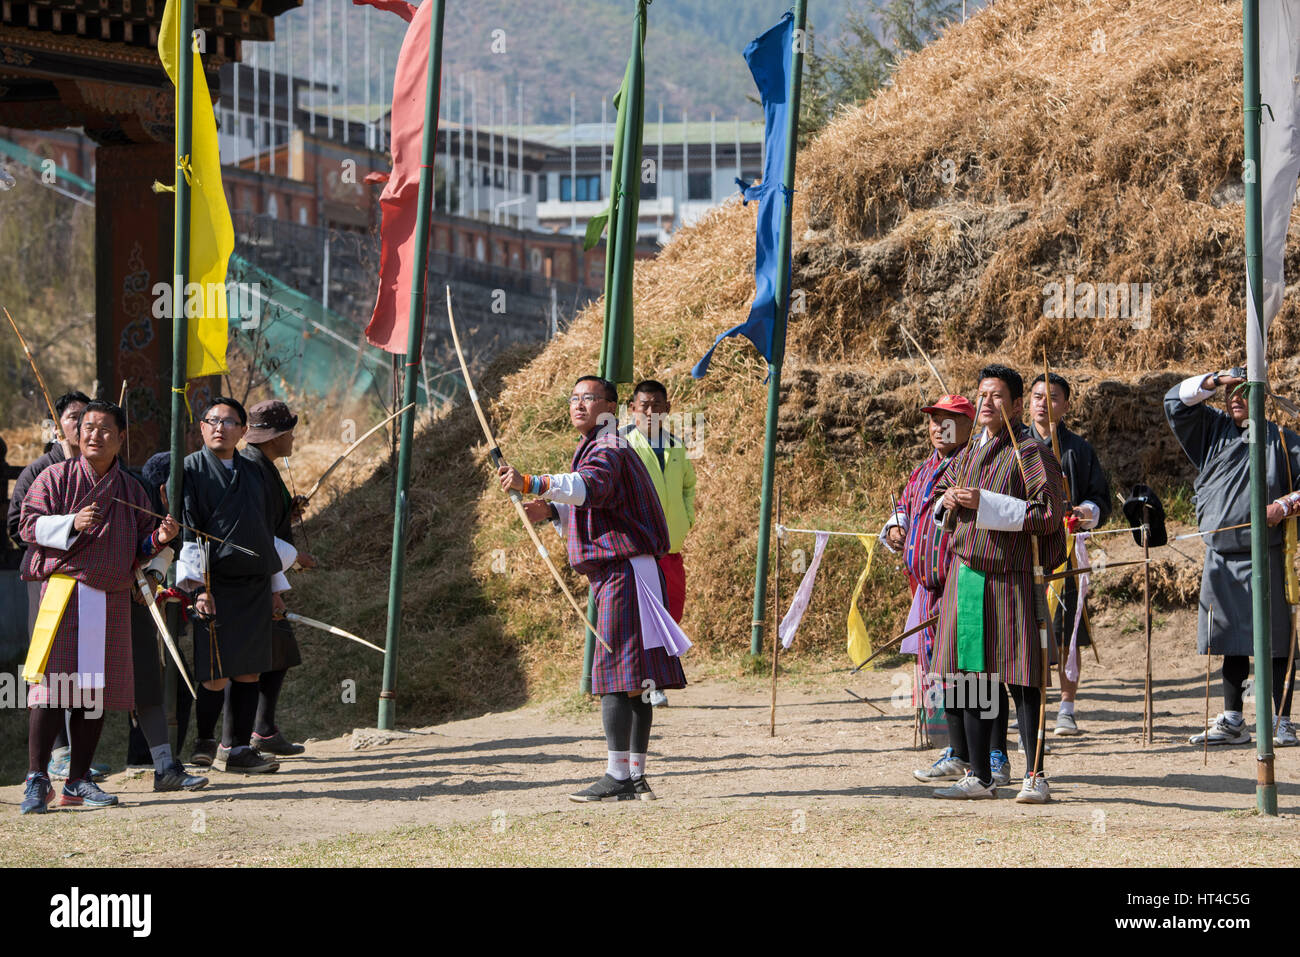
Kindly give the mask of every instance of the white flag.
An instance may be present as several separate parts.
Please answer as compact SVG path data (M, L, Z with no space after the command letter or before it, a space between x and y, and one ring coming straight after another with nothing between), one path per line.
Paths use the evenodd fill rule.
M815 540L814 557L797 590L790 608L780 623L778 634L783 648L788 649L791 645L804 613L810 601L815 579L824 550L830 536L824 532L817 532Z
M1260 169L1257 173L1261 187L1263 306L1262 334L1247 281L1247 356L1252 378L1266 379L1267 330L1282 305L1285 286L1284 263L1287 233L1300 170L1300 0L1269 0L1259 5L1260 33L1259 63L1262 109Z

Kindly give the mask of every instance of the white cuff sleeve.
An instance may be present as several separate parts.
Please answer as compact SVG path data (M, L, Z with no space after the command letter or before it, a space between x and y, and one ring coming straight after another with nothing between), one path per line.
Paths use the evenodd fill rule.
M281 571L289 571L295 563L298 553L297 549L292 544L277 537L274 540L274 545L279 559L281 563Z
M283 572L277 572L272 575L271 582L271 588L273 593L281 593L292 589L286 576Z
M37 544L45 547L63 550L69 549L79 533L74 529L75 514L68 515L51 515L38 517L35 522L35 535Z
M566 538L567 532L566 533L569 505L561 502L553 502L559 516L558 520L552 520L552 524L560 538Z
M1090 516L1081 523L1081 528L1085 530L1093 529L1099 524L1100 518L1100 507L1090 500L1086 500L1077 507L1086 510Z
M189 591L204 585L206 566L204 549L196 542L187 542L183 544L177 564L177 587Z
M1215 390L1202 389L1202 384L1208 373L1198 376L1194 376L1184 380L1179 387L1179 397L1183 404L1189 406L1200 404L1214 395Z
M154 572L160 577L164 577L174 558L174 553L171 545L165 545L159 551L144 567L144 572Z
M894 513L888 521L883 526L878 536L880 543L891 552L896 552L898 551L889 544L888 533L889 529L893 527L901 527L906 535L907 529L907 525L899 513Z
M585 485L579 473L563 473L546 476L550 481L550 490L542 497L556 503L581 506L585 501L587 496Z
M980 494L980 500L976 522L977 528L995 531L1010 532L1022 531L1028 503L1023 500L1010 496L984 490Z

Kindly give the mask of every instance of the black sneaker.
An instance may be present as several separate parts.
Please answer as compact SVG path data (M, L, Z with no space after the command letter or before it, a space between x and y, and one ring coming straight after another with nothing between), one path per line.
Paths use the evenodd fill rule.
M656 800L656 796L644 776L632 779L634 793L637 799L644 801L651 801Z
M38 772L33 772L26 775L24 797L20 807L20 814L38 813L44 814L54 797L53 787L46 773Z
M581 803L596 802L607 800L619 801L635 799L637 795L630 779L619 781L606 773L598 782L583 790L569 795L570 800Z
M194 749L190 757L189 763L199 767L208 767L212 765L218 749L218 742L214 739L197 739Z
M179 761L174 760L170 767L163 773L155 772L153 788L154 792L162 792L180 790L193 791L203 789L209 782L208 777L189 775L186 771L184 765Z
M279 770L279 762L263 756L249 746L233 751L221 745L211 766L216 770L244 774L269 773Z
M304 745L291 742L278 729L271 735L265 737L254 732L251 737L251 746L258 752L280 756L292 756L301 754L306 750Z
M118 804L118 798L103 791L91 781L85 778L67 782L62 789L60 806L73 807L102 808Z

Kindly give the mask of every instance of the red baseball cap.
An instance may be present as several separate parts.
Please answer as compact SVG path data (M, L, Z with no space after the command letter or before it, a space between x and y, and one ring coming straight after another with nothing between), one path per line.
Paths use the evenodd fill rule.
M941 396L937 402L922 409L923 413L931 414L941 412L949 412L965 416L973 421L975 416L975 409L971 402L962 395L949 394Z

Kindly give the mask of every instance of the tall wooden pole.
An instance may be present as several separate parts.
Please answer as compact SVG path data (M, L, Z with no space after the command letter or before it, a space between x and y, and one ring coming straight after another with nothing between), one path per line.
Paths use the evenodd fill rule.
M392 553L383 681L378 710L378 728L388 730L394 727L398 644L400 634L408 509L407 495L410 478L416 394L424 335L425 293L428 264L430 206L434 198L432 173L436 143L445 0L429 0L435 4L430 21L430 38L426 84L426 98L414 257L416 271L412 286L404 380L404 405L409 408L401 418L401 436L397 469Z
M779 253L775 299L776 311L770 360L756 568L750 655L759 656L763 651L765 596L771 520L771 507L781 372L784 355L791 279L789 269L791 250L792 202L798 140L801 82L807 13L807 0L797 0L795 10L795 29L791 65L789 104L786 120L784 165L782 180L785 202L779 235Z
M770 736L775 737L775 721L777 682L780 642L778 637L773 640L772 651L771 696L770 723ZM781 563L781 536L779 532L776 538L776 561L773 576L773 620L777 621L780 614L780 595L779 586ZM776 520L778 527L781 522L781 490L779 486L776 491Z
M1261 814L1277 816L1277 793L1274 778L1270 600L1271 582L1266 511L1267 482L1264 453L1267 435L1264 401L1268 388L1262 349L1248 348L1248 397L1249 445L1252 585L1251 592L1254 641L1257 760L1257 809ZM1259 322L1258 330L1247 329L1248 342L1256 335L1264 342L1261 250L1262 244L1260 144L1259 0L1243 0L1243 101L1245 161L1245 238L1248 294L1253 305L1253 315L1248 311L1247 323Z

